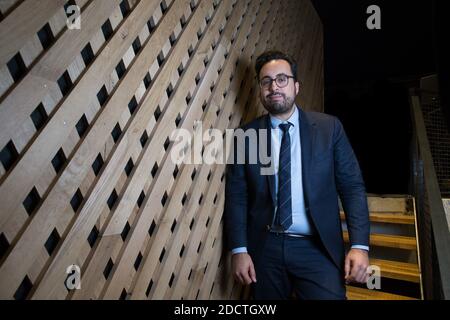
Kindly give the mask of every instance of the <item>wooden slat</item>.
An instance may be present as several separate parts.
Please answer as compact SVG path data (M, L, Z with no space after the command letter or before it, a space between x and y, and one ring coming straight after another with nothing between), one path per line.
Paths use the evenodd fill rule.
M38 1L32 0L27 0L22 3L10 14L6 18L0 22L0 42L2 45L0 51L0 65L6 64L24 45L26 41L39 31L58 9L64 5L65 0L42 0Z
M349 286L347 286L347 298L350 300L417 300L417 299L410 297L399 295L373 290Z
M396 235L374 234L370 234L370 245L377 246L393 248L411 250L416 250L416 239L413 237L400 236ZM348 231L343 232L344 241L347 242L349 241Z
M400 213L407 213L409 208L409 204L408 202L412 200L407 196L403 196L399 195L395 196L391 195L374 195L368 194L368 201L369 211L374 212L384 212L391 213L395 212Z
M418 265L414 263L410 263L378 259L370 259L370 264L380 267L382 277L390 278L418 283L420 283L420 277Z
M10 12L14 5L17 5L20 0L2 0L4 1L0 1L0 11L2 12L3 16L6 16L8 12Z
M415 220L413 215L409 215L396 213L386 213L370 212L370 213L369 217L371 222L397 224L415 225ZM340 214L341 220L345 220L345 214L341 210Z

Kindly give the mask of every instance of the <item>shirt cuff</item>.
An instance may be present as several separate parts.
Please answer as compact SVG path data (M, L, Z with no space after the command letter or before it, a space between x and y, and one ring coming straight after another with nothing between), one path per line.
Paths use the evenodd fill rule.
M369 251L369 247L364 245L352 245L351 248L354 249L360 249L364 250Z
M237 247L239 248L235 248L231 250L232 254L243 253L247 253L247 247Z

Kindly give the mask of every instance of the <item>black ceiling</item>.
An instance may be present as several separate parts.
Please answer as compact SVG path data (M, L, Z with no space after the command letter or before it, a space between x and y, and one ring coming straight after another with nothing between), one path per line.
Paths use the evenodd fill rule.
M435 61L433 45L433 1L428 0L412 1L399 1L387 0L383 1L353 0L312 0L324 26L325 66L325 80L327 85L334 85L346 83L358 83L382 78L416 76L430 73L435 71ZM368 5L378 5L381 10L381 30L369 30L366 26L366 21L369 16L366 12Z

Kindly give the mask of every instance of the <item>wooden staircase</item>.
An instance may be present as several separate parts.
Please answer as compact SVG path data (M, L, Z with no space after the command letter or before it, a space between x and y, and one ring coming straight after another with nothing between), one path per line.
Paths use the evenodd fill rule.
M371 225L370 246L370 265L379 267L381 272L380 289L368 289L366 285L359 285L351 284L347 286L347 299L352 300L407 300L422 299L422 292L419 257L419 251L417 245L414 199L410 196L390 195L372 195L368 194L368 201ZM341 218L343 225L343 232L344 240L348 244L348 234L345 223L345 216L341 208Z

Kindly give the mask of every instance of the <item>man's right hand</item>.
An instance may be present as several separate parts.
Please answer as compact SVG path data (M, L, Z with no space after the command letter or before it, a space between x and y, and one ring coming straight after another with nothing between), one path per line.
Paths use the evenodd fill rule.
M232 270L234 278L243 285L247 285L253 282L256 282L256 275L253 263L251 258L248 253L237 253L232 255Z

